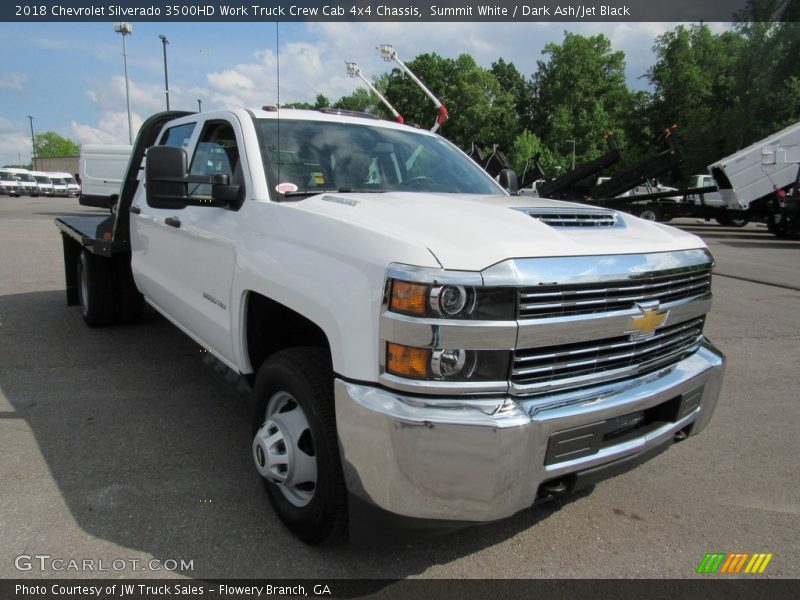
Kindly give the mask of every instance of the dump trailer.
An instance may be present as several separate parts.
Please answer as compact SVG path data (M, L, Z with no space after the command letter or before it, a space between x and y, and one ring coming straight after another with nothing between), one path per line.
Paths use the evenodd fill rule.
M586 191L575 187L577 183L594 175L619 162L621 156L613 136L607 135L606 139L608 146L608 152L598 158L583 164L571 171L552 180L541 183L538 187L538 195L542 197L562 199L579 199L584 197Z
M766 221L771 232L780 237L797 237L800 233L800 226L798 222L797 189L800 176L800 121L710 165L709 172L716 182L724 203L728 209L739 213L746 218Z
M629 169L615 174L608 179L597 184L592 190L592 198L604 199L615 198L645 183L649 180L670 171L682 161L682 156L675 137L670 130L666 130L660 141L661 149L655 156L649 157L641 161Z
M652 194L601 200L601 204L614 207L657 220L667 220L677 217L688 217L714 219L722 225L741 227L752 221L764 221L772 233L780 237L800 237L799 201L800 155L800 123L796 123L708 166L709 175L694 175L690 181L689 188L678 191L683 200L678 203L660 203L666 194Z
M591 203L611 207L631 213L648 220L667 221L680 217L714 219L722 225L742 227L749 222L743 215L713 201L716 186L695 176L691 182L689 188L680 189L649 185L654 178L670 171L683 161L683 157L676 138L673 134L674 127L666 130L659 141L661 149L656 155L646 158L629 169L598 181L591 194Z

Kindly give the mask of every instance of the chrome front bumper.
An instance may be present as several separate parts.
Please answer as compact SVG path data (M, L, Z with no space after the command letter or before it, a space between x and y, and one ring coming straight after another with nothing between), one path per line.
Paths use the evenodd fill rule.
M522 398L477 402L472 405L460 398L419 398L380 388L335 380L336 417L345 479L350 493L388 512L412 518L479 522L501 519L533 505L542 484L621 460L644 456L671 441L678 432L689 429L692 436L707 427L720 393L724 368L724 356L706 341L696 353L673 365L641 377L580 390L527 399ZM619 443L605 444L593 454L559 462L546 459L553 434L631 414L694 395L700 402L673 420L659 425L638 437L625 436Z

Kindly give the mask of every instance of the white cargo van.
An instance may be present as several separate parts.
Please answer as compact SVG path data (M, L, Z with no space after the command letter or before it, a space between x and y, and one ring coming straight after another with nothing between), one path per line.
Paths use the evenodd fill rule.
M55 189L52 181L47 173L40 171L29 171L36 181L39 189L39 194L45 196L49 196L51 197L55 195Z
M6 194L12 197L19 197L21 194L21 187L14 174L3 168L0 172L0 194Z
M80 191L80 187L75 179L71 174L64 172L50 172L49 175L53 178L61 179L65 182L67 190L67 196L74 197L78 197Z
M116 204L124 176L130 157L132 147L128 145L86 144L82 146L79 162L79 172L81 188L79 200L81 205L109 208Z
M22 194L27 196L36 197L40 195L38 184L36 180L33 176L27 169L15 168L7 168L5 170L12 174L19 183Z

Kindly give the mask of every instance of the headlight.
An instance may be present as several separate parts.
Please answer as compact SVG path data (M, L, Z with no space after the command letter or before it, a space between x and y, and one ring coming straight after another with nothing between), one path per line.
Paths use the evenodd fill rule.
M505 381L508 377L511 353L507 351L415 348L392 342L386 342L386 373L409 379L445 381Z
M443 394L455 392L485 394L506 392L517 333L517 293L515 288L485 286L482 275L478 272L449 270L392 263L387 269L380 321L380 354L379 364L381 381L387 386L419 393Z
M389 283L389 296L388 307L390 311L416 317L455 319L490 320L514 320L516 316L516 298L513 288L488 288L449 284L421 283L391 279Z
M434 312L447 317L457 317L462 311L468 314L473 307L467 304L474 304L475 296L474 290L468 291L464 286L446 285L444 286L432 286L429 299L431 307Z
M474 360L469 360L470 364L468 368L468 359L474 358L465 350L436 349L432 352L430 363L431 370L434 376L438 378L450 378L462 375L468 378L474 364Z

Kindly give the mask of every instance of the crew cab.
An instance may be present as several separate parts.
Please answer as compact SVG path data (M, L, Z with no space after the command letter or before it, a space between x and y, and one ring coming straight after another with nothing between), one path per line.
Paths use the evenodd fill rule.
M510 194L451 143L436 134L400 124L334 111L304 111L268 107L199 113L161 112L142 124L124 179L115 216L61 216L68 305L77 305L91 327L138 319L145 301L252 385L255 402L251 457L277 515L301 540L314 545L338 538L362 511L424 523L465 524L499 520L547 499L626 471L707 427L720 394L725 358L702 334L710 304L712 256L697 236L612 210Z

